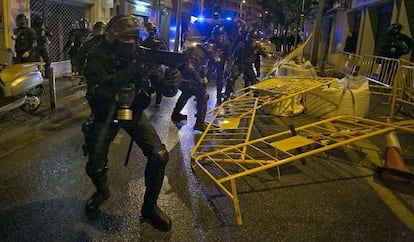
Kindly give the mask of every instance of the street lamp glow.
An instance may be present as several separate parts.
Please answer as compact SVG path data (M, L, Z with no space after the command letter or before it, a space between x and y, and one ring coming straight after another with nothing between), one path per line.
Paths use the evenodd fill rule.
M246 2L246 0L242 0L239 6L239 17L243 19L243 4L247 3Z

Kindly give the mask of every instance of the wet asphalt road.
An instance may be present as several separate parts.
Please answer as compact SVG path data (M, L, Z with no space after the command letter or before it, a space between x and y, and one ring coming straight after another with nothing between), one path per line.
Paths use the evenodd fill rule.
M200 171L191 171L190 150L201 134L192 130L195 102L191 100L184 111L189 117L188 124L179 129L168 119L176 98L164 98L160 109L149 108L146 113L170 152L170 157L159 202L160 206L173 220L173 229L167 233L158 232L146 224L140 225L138 216L143 197L145 160L140 150L135 145L128 167L123 166L129 139L122 130L111 146L109 174L112 195L102 206L102 213L96 221L90 222L83 214L84 201L93 193L93 186L83 170L87 159L82 156L80 124L89 115L88 110L78 113L69 119L54 123L13 138L1 144L0 169L0 241L414 241L413 222L414 201L413 186L399 184L389 189L373 177L371 165L379 160L382 153L381 140L369 140L362 151L353 149L339 150L307 159L307 165L296 162L281 167L282 177L278 182L275 169L238 180L238 185L243 224L237 225L232 203ZM258 137L286 128L289 123L301 124L308 123L312 120L306 116L283 118L272 117L259 113L253 136ZM213 108L215 100L211 99L208 107ZM214 97L214 88L210 88L210 97Z

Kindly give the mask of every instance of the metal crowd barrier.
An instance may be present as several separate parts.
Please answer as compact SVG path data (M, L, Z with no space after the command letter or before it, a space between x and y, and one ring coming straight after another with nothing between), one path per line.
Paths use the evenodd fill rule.
M256 111L265 105L276 104L293 97L313 90L324 85L330 85L338 80L335 78L328 78L318 77L314 78L298 77L287 77L285 78L272 78L236 92L236 97L211 110L207 114L207 120L208 124L207 128L203 133L191 152L192 164L193 169L199 168L204 173L233 201L238 224L242 223L241 215L237 195L237 187L235 181L236 178L244 176L246 173L251 174L257 172L254 168L258 165L263 165L267 163L273 163L274 160L264 160L252 158L247 144L251 142L251 137ZM264 152L260 146L255 150L260 153ZM295 140L300 143L305 140ZM227 182L231 182L230 189ZM280 178L280 172L278 169L278 175ZM236 150L232 149L237 146Z
M399 109L404 110L404 106L414 106L414 63L410 63L413 65L406 65L400 66L398 71L394 85L392 98L390 116L394 117L396 111L397 105ZM409 64L408 62L404 64Z
M394 59L380 56L366 55L361 56L350 53L344 52L339 57L335 65L336 70L346 75L351 73L354 66L359 65L360 67L359 74L366 77L370 83L370 93L377 95L382 95L387 97L387 102L390 106L390 116L394 117L397 107L403 110L406 105L414 106L414 100L413 75L414 63L401 59Z
M358 65L361 58L361 56L353 53L346 52L342 52L341 56L340 54L335 64L335 70L340 72L342 74L347 75L352 73L352 70L354 66Z
M370 82L370 91L372 94L385 95L391 99L394 80L396 76L400 63L399 59L395 59L377 56L369 55L363 55L358 64L360 67L359 74L365 76Z
M376 121L354 116L337 116L332 118L309 124L290 130L284 131L267 136L252 140L245 140L233 145L225 145L213 149L214 146L220 144L221 140L210 140L210 146L205 145L196 147L197 151L193 155L193 168L200 168L228 198L232 200L238 224L242 224L242 218L238 196L238 191L236 180L242 178L246 179L256 173L266 171L273 168L277 168L277 174L280 180L280 175L279 166L286 164L328 151L360 140L383 134L397 129L412 133L414 133L414 123L406 123L404 126ZM227 133L227 140L232 140L232 133ZM237 132L233 135L237 136Z

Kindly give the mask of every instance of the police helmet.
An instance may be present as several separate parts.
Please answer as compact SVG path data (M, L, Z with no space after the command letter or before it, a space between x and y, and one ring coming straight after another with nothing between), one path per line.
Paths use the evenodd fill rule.
M79 21L79 28L82 29L89 29L89 19L85 18L81 18Z
M396 32L400 32L402 29L402 25L399 23L395 23L391 24L391 26L389 30L395 31Z
M150 22L146 24L146 29L149 35L151 36L155 36L155 35L157 32L157 27L154 23Z
M215 42L220 43L224 43L226 31L225 32L225 27L221 25L216 25L212 30L212 38Z
M186 59L190 60L197 63L202 62L206 57L206 55L207 51L200 45L195 45L197 46L193 46L189 47L183 51L183 55L184 54Z
M97 22L96 21L92 27L92 32L94 36L102 35L104 33L105 27L106 26L104 22L100 21Z
M246 41L257 41L261 39L261 32L257 30L253 30L249 32L246 37Z
M79 22L77 21L73 21L75 22L72 22L71 26L73 30L78 29L79 29Z
M19 27L24 27L28 26L28 20L26 16L27 15L22 14L18 14L16 17L16 25Z
M218 25L214 26L211 33L213 37L216 36L225 35L226 31L225 32L225 27L221 25Z
M43 17L39 15L35 15L32 17L32 21L33 25L37 27L41 27L43 25L44 21L43 22Z
M150 22L146 24L146 27L147 31L148 31L153 30L151 31L156 31L157 26L154 24L154 23Z
M139 27L138 20L131 16L120 15L116 15L110 19L105 29L105 35L107 40L112 43L117 40L118 41L128 43L139 38Z

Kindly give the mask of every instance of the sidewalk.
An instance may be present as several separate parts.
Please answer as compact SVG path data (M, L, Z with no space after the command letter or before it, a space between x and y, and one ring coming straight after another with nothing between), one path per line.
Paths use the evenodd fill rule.
M54 109L50 100L49 80L45 79L44 83L45 89L45 93L41 98L42 102L38 110L31 114L26 113L18 109L0 116L0 144L14 138L31 130L41 129L43 127L48 124L55 123L75 116L77 113L88 110L88 105L85 99L86 85L79 85L79 79L64 76L55 79L56 100Z

